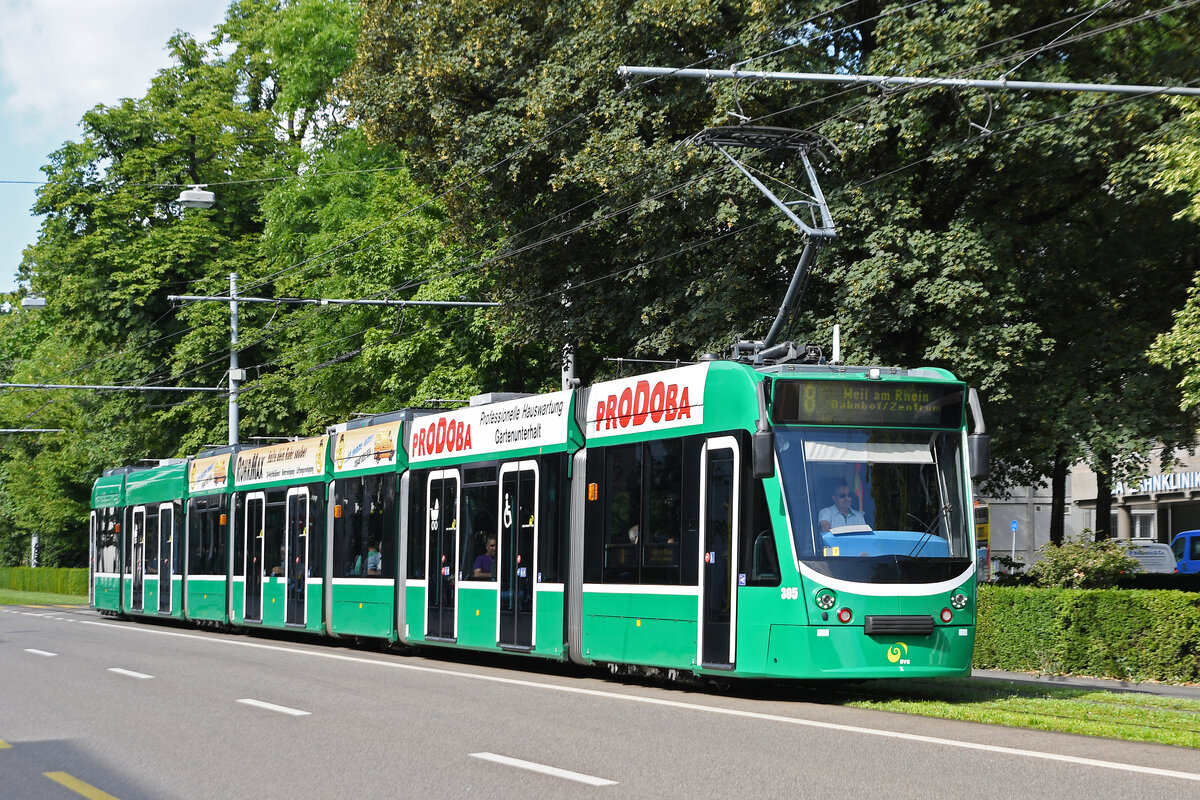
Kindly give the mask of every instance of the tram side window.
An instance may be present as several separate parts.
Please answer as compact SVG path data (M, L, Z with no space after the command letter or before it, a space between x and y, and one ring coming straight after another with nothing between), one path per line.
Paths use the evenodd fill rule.
M171 533L171 541L173 573L177 575L182 575L185 566L183 557L185 541L184 533L186 528L185 505L182 500L174 500L171 517L173 521L173 529Z
M286 527L286 492L282 490L266 491L266 509L263 527L263 560L264 574L268 576L272 575L281 577L286 575L286 566L283 562L285 557L284 546Z
M407 534L408 538L408 556L407 577L414 579L423 579L425 575L425 554L430 521L423 511L426 499L424 495L428 474L428 470L409 473L409 501Z
M120 510L115 508L106 508L97 510L96 549L96 564L95 571L99 573L114 573L118 572L119 556L119 543L117 529L117 523L120 517Z
M638 570L641 535L641 445L623 445L607 448L604 478L605 527L604 544L604 583L640 583Z
M460 574L463 579L489 581L497 578L496 562L497 550L494 546L489 549L489 542L496 543L498 535L498 469L495 467L464 469L464 486L463 491L465 507L461 526L459 547L461 556Z
M741 552L739 558L741 569L747 576L746 584L750 586L779 586L781 579L778 557L767 501L761 480L753 480L751 513L749 523L744 529L747 535L740 536Z
M157 504L145 507L144 554L145 574L157 574L159 561L159 513Z
M316 484L308 486L308 528L307 532L308 554L308 577L323 577L324 569L325 535L326 527L324 523L326 488L324 484Z
M596 449L588 459L589 484L595 484L595 500L589 500L585 538L585 580L606 582L665 585L695 584L697 568L695 562L698 531L697 517L698 487L694 474L698 468L698 446L691 439L673 439Z
M338 480L333 484L333 553L334 577L361 577L366 573L367 549L364 532L360 523L363 504L363 480L350 478Z
M142 573L140 543L144 534L144 523L142 517L133 513L133 507L125 509L124 515L126 520L125 528L125 574L134 575Z
M396 521L394 510L396 484L395 475L383 474L335 481L333 486L334 500L333 511L334 515L333 554L334 577L395 578L396 567L394 550Z
M538 570L541 582L556 583L566 579L566 555L567 521L569 514L569 493L563 478L568 455L551 455L540 460L541 490L539 523Z
M244 495L240 493L234 496L234 517L236 524L232 539L233 543L233 576L244 576L245 570L245 561L244 516L245 510Z
M225 573L226 567L225 553L228 512L228 495L220 495L212 497L193 498L189 502L189 549L188 572L194 575L220 575Z
M645 461L644 489L647 496L643 542L641 583L676 585L680 583L680 558L682 543L682 443L679 439L645 443Z

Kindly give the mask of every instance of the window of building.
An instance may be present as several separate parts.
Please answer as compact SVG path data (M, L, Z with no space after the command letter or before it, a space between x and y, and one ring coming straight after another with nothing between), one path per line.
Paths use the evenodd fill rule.
M1131 513L1131 539L1156 539L1156 521L1157 513L1154 511L1136 511Z

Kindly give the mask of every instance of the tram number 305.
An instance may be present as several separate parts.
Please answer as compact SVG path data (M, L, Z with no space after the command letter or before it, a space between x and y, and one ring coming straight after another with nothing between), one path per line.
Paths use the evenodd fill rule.
M781 589L781 600L797 600L799 597L799 587L793 587L783 586Z

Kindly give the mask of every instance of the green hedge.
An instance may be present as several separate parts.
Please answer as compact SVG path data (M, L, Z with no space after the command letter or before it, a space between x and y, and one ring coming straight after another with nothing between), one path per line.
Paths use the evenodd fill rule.
M1175 591L1058 589L981 586L978 595L978 625L973 664L976 668L1083 675L1135 681L1200 682L1200 595Z
M88 593L88 570L84 568L5 567L0 567L0 587L12 590L61 594L87 597Z

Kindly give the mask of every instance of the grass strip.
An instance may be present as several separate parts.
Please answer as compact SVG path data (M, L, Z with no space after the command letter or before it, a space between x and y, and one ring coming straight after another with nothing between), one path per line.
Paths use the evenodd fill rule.
M0 589L0 605L86 605L89 600L86 596L69 595Z
M841 704L855 707L949 719L1195 748L1200 746L1200 700L1137 693L1058 687L1027 686L1000 680L975 679L936 681L883 681L849 687L849 695Z

